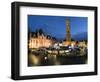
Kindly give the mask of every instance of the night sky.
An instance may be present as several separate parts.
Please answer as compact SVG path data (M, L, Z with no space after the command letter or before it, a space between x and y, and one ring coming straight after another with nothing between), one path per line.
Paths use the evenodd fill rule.
M41 15L28 15L28 27L31 32L37 31L35 30L38 29L43 29L44 33L45 33L54 37L59 38L65 38L66 36L66 20L68 17L70 21L70 25L71 37L75 37L73 36L78 35L82 36L79 34L86 33L87 33L88 19L87 17L74 17L60 16L49 16L43 15L45 16Z

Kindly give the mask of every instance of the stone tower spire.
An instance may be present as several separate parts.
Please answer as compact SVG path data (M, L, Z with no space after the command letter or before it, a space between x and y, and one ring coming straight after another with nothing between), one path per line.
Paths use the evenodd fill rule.
M67 18L66 23L66 39L67 45L70 45L71 43L71 39L70 26L70 22L69 18Z

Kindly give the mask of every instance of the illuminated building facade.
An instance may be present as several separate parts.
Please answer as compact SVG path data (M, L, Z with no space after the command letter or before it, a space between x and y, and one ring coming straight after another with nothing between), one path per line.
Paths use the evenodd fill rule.
M48 47L52 46L53 42L53 39L49 36L47 36L42 33L36 32L38 33L34 33L32 37L32 33L30 33L29 38L29 48L35 48Z

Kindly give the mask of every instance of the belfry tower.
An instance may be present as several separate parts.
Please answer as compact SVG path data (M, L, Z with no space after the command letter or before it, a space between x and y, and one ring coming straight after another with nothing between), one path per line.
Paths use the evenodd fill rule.
M70 22L69 18L67 18L66 23L66 39L67 45L70 45L71 44L71 40L70 27Z

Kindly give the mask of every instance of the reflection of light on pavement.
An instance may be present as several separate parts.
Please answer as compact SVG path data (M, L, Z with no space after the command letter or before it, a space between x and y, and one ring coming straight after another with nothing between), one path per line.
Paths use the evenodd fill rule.
M39 64L39 59L34 55L30 55L29 58L31 61L31 63L35 65Z
M55 54L54 56L55 60L57 57Z
M56 61L55 60L55 65L60 65L60 62Z
M53 55L54 59L54 64L56 65L60 65L60 63L57 59L57 55Z

